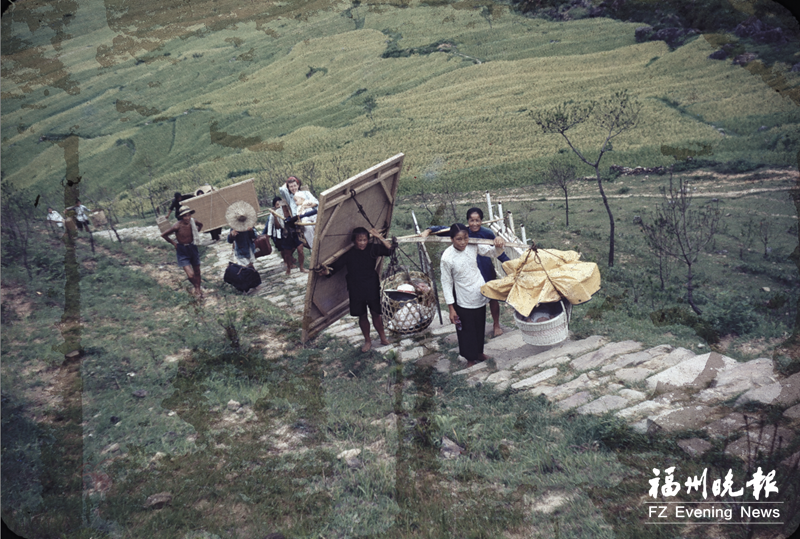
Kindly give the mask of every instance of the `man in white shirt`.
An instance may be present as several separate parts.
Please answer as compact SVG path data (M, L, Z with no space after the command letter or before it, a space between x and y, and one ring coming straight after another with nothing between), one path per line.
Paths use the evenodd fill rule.
M85 228L86 231L90 233L89 224L88 214L90 211L87 207L81 204L80 200L76 200L76 204L74 206L66 208L65 212L66 211L74 210L75 214L76 222L79 230L83 230Z
M62 216L52 208L48 207L47 210L48 211L47 216L47 220L51 227L56 226L59 228L63 228L63 222L64 220Z

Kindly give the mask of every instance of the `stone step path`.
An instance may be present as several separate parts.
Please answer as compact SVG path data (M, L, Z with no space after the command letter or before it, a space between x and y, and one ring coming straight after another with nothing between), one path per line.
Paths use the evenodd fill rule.
M488 340L484 351L492 360L463 369L466 360L450 361L448 352L457 350L455 327L446 319L443 326L436 317L426 332L408 337L389 336L393 343L385 347L373 339L373 348L380 353L395 352L402 362L416 361L429 365L442 372L464 377L469 385L484 384L502 392L508 388L536 396L543 395L561 410L584 414L614 414L642 433L701 430L710 438L743 434L727 446L726 452L743 458L759 450L766 452L775 437L782 437L785 447L797 434L782 427L763 432L751 427L747 433L741 407L748 402L775 405L785 409L784 416L800 427L800 372L786 378L777 374L772 359L762 358L740 362L715 352L697 355L689 349L664 345L646 348L636 341L610 342L602 335L566 341L548 348L525 343L519 330L507 327L504 335ZM295 316L302 317L308 275L295 270L288 278L280 254L275 253L257 260L256 267L264 281L254 294ZM224 239L216 244L207 243L203 264L205 278L222 280L232 248ZM325 330L325 334L345 339L355 346L364 341L355 319L346 316ZM706 439L695 437L678 442L688 454L697 455L712 447ZM157 227L120 229L120 235L161 240ZM800 459L799 452L788 459Z

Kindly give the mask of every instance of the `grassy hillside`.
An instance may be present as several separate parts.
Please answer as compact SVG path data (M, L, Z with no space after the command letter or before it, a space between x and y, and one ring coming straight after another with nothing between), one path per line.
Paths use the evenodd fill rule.
M54 198L65 174L64 150L57 144L68 134L78 134L83 193L90 195L103 187L115 194L152 180L163 191L206 182L221 186L242 175L268 176L276 167L298 171L314 163L317 190L401 150L407 155L403 189L414 193L434 178L454 176L467 188L522 185L538 181L542 165L565 146L557 136L541 135L527 113L568 100L589 100L626 88L644 104L641 124L634 134L618 139L608 159L618 164L653 166L673 162L660 148L712 146L714 161L744 159L783 166L795 164L799 138L797 104L789 98L800 77L779 66L758 71L706 58L717 48L702 36L672 52L664 42L635 43L636 24L599 18L559 23L522 17L502 5L472 2L400 5L388 3L266 3L245 8L235 3L160 3L159 9L120 2L78 2L53 11L31 1L3 16L2 182ZM593 148L593 133L586 131L580 141L582 149Z

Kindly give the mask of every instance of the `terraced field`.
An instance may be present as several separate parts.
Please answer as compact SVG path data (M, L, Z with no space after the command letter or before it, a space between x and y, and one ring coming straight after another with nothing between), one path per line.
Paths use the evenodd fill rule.
M189 10L168 2L160 10L110 3L80 1L69 10L44 11L44 6L18 7L3 17L2 178L15 188L55 197L66 169L63 140L70 133L80 137L76 152L85 195L107 186L114 195L149 181L163 190L203 183L223 185L242 175L267 177L277 166L299 171L313 162L318 190L401 150L407 155L403 189L413 193L440 177L456 176L468 189L537 183L544 163L566 147L560 137L541 133L528 114L563 102L595 99L626 88L643 103L641 122L633 134L616 139L611 157L616 164L654 166L675 162L661 147L709 148L716 161L747 159L780 166L793 165L799 139L797 105L790 97L800 77L778 65L762 72L708 59L714 39L701 37L673 51L662 41L635 43L635 24L600 18L561 22L524 18L502 5L461 2L449 4L267 3L246 7L235 4L197 3ZM577 135L580 149L594 150L598 133L588 129Z

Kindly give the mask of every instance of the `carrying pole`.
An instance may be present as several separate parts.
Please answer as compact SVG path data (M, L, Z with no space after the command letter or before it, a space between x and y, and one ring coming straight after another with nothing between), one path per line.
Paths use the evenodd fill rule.
M423 272L430 278L437 307L440 324L444 325L441 311L441 307L439 303L438 292L435 275L433 271L432 263L424 243L418 243L418 253L420 260L420 264L423 269ZM420 235L420 230L414 211L411 211L416 233Z

